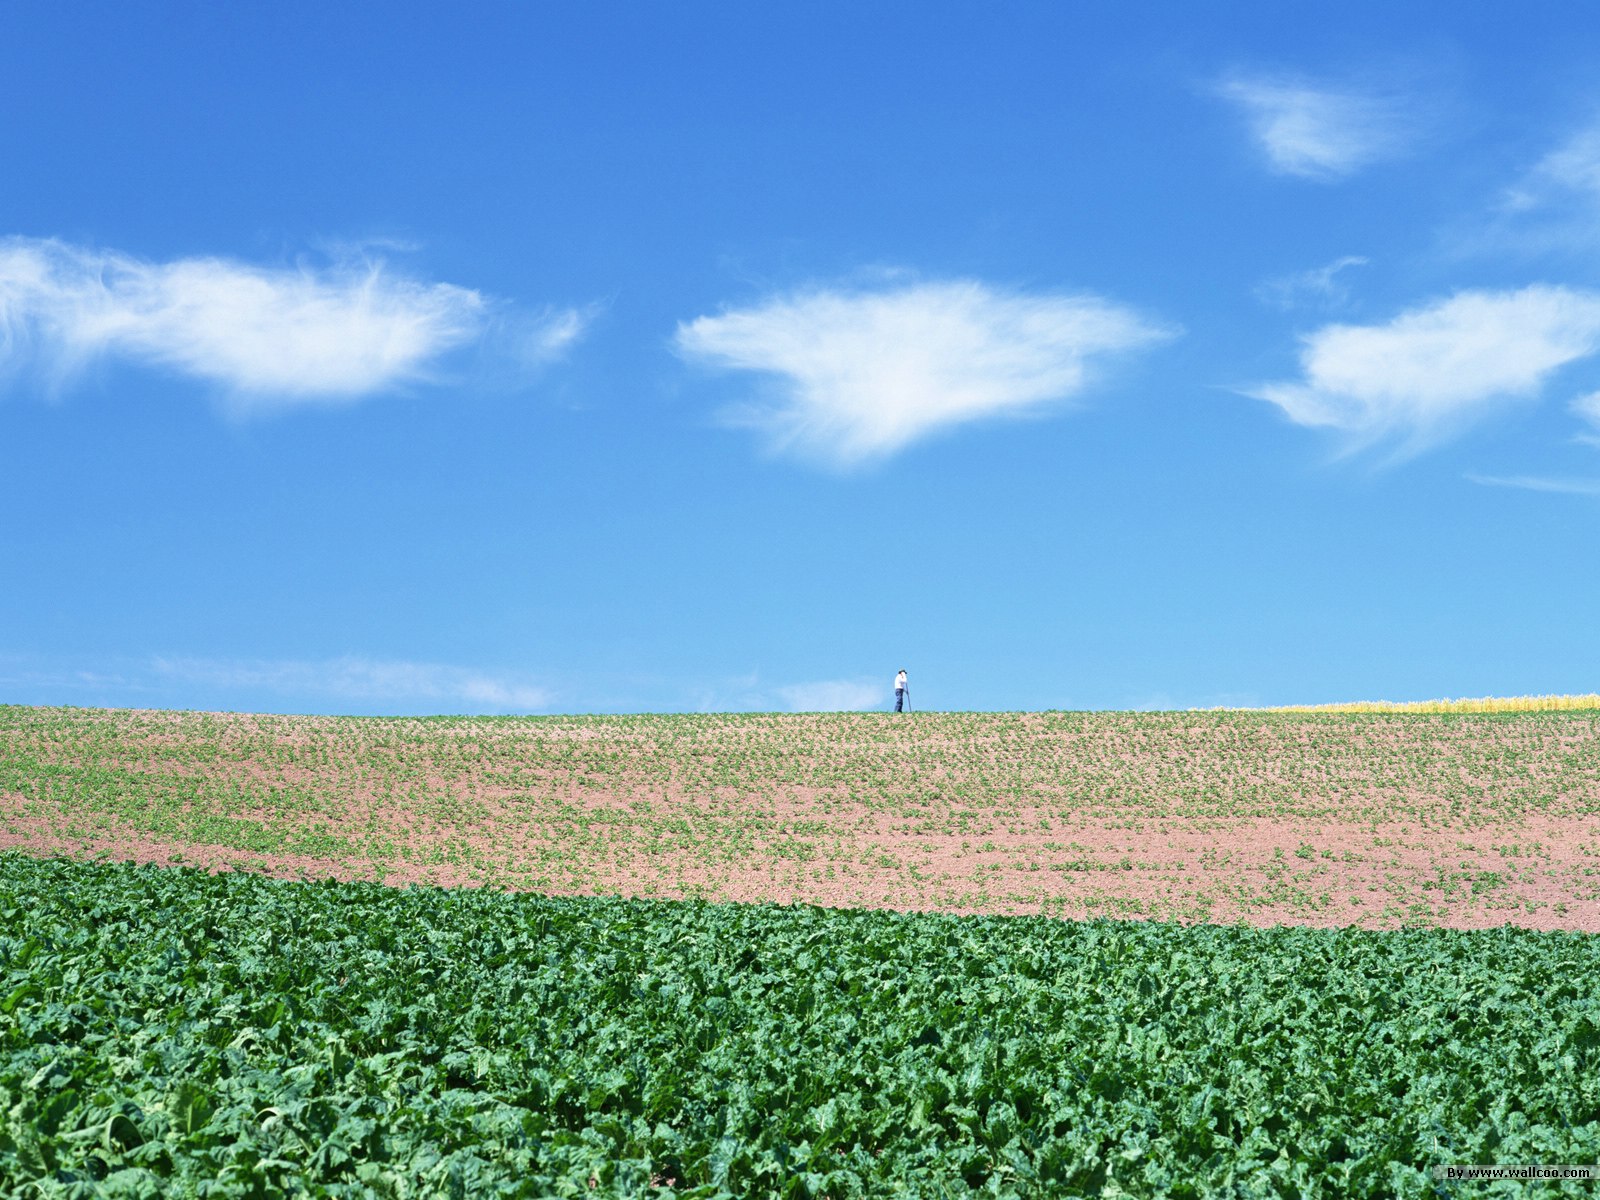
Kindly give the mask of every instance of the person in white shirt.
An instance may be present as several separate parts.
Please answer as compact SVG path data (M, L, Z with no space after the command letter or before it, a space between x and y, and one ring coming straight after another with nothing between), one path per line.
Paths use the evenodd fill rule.
M907 672L902 668L896 676L894 685L895 697L895 712L903 712L903 705L908 688Z

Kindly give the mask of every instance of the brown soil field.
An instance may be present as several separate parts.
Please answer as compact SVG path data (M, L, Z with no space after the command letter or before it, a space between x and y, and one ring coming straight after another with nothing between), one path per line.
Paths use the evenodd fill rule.
M1274 924L1600 929L1600 713L963 713L386 719L10 707L0 707L0 849L319 877L648 897Z

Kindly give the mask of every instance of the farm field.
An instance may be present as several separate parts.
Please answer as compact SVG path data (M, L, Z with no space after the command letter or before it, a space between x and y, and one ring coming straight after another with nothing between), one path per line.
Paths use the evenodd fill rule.
M0 706L0 848L312 877L408 883L477 884L552 894L817 903L824 906L1380 928L1405 925L1600 930L1600 711L1549 711L718 715L394 719L301 717Z
M1013 1197L1088 1195L1381 1197L1530 1194L1523 1183L1444 1185L1431 1170L1447 1163L1589 1163L1600 1159L1600 938L1538 931L1345 930L985 917L507 894L485 889L405 889L2 855L0 877L0 1194L44 1197L312 1196ZM1553 1184L1538 1194L1591 1195L1592 1184Z

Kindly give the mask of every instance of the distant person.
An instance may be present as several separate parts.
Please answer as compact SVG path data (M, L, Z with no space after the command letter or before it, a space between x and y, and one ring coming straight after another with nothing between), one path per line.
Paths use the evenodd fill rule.
M895 712L903 712L903 705L905 701L908 689L908 679L906 669L900 669L895 679L894 685L895 699Z

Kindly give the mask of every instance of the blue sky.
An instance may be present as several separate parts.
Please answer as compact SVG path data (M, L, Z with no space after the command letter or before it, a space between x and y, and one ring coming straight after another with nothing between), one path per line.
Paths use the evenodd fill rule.
M307 712L547 712L878 707L904 665L919 707L965 709L1177 707L1597 690L1600 469L1600 25L1587 4L1341 4L269 5L11 5L0 62L0 701Z

